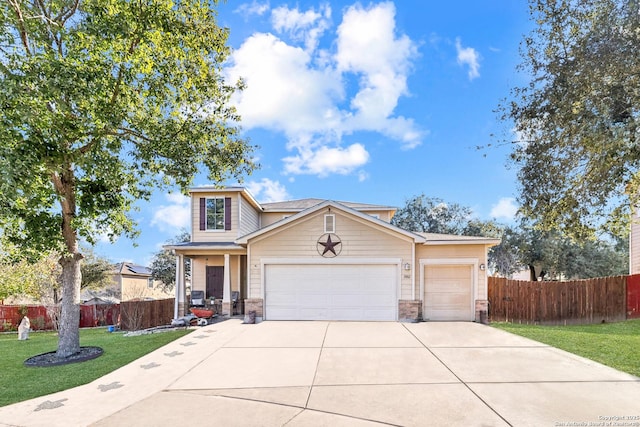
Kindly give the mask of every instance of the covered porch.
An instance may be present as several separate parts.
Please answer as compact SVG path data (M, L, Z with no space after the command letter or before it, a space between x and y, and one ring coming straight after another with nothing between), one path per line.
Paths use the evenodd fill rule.
M228 316L244 314L244 301L247 297L247 261L246 248L232 243L209 243L187 242L166 247L173 250L176 256L176 277L174 317L177 318L188 314L191 301L191 295L193 291L204 291L205 307L214 309L217 315ZM190 272L186 271L189 267L186 262L190 260Z

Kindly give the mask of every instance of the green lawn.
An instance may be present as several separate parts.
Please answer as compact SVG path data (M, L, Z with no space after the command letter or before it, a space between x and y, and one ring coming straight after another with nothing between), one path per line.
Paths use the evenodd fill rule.
M50 332L31 333L28 341L18 341L17 333L0 334L0 406L6 405L44 395L88 383L158 348L190 332L190 330L183 330L128 337L124 337L122 333L109 333L104 327L80 330L80 346L98 346L104 350L103 355L90 361L60 366L43 368L25 367L22 363L31 356L56 350L57 346L57 334Z
M640 377L640 318L623 322L602 324L563 326L546 326L503 323L491 323L494 327L550 345L595 361L614 368Z

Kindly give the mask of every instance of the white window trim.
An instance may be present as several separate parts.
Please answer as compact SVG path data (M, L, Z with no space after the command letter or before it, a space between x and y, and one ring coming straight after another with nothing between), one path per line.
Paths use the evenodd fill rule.
M205 232L210 232L217 233L226 231L224 223L226 213L225 210L225 197L213 196L215 197L205 197ZM222 200L222 229L208 229L208 217L207 212L208 208L207 203L208 205L208 200L218 200L218 199Z
M334 233L336 232L335 215L333 214L325 214L324 217L324 233ZM330 220L331 228L330 230L328 226L327 228L329 218Z
M461 265L470 266L472 270L472 287L471 312L475 314L475 302L478 298L478 280L479 258L443 258L439 259L433 258L428 259L419 259L420 270L419 274L420 278L420 299L422 302L422 311L424 316L425 310L425 304L426 302L424 298L425 288L425 273L424 275L425 266L430 265Z

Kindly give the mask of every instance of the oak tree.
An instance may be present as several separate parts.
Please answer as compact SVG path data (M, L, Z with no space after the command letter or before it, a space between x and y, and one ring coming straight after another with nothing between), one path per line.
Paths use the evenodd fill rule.
M503 119L512 124L517 135L512 156L519 170L521 212L544 229L559 229L575 237L592 236L603 228L621 235L626 234L633 207L638 206L640 199L640 146L639 142L640 92L640 2L636 0L530 0L530 14L535 27L521 44L522 63L519 70L527 74L528 83L512 89L511 97L502 104Z
M0 227L6 239L21 247L25 256L54 250L62 253L62 309L57 356L63 358L80 351L78 327L82 253L78 241L94 242L99 235L136 237L136 225L129 213L137 200L147 200L155 189L179 186L184 192L203 165L213 183L230 178L239 179L255 167L251 159L252 147L240 136L239 117L230 102L231 95L241 87L241 82L226 82L220 69L229 54L228 31L216 23L215 0L9 0L0 2L0 220Z

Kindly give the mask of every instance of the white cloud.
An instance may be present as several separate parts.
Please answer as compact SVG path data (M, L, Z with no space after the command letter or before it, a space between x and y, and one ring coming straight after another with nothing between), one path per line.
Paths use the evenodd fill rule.
M286 189L280 182L271 180L267 178L264 178L260 181L251 181L246 183L246 186L250 193L259 201L264 203L282 201L287 200L291 198Z
M402 117L392 117L399 98L408 94L407 83L407 76L411 66L411 61L417 54L416 45L405 35L396 38L395 29L395 6L391 3L383 3L366 9L357 4L348 8L338 29L337 52L335 56L337 69L343 73L352 73L360 77L358 93L351 99L351 107L353 111L344 125L349 130L374 130L401 141L406 148L413 148L421 143L422 133L415 127L413 120Z
M335 106L335 100L343 96L339 77L329 69L313 69L311 65L312 57L301 48L289 45L271 34L254 34L245 41L233 56L233 65L226 70L231 82L243 77L247 85L245 90L237 94L235 103L243 119L243 126L247 128L260 127L284 132L289 137L305 133L323 133L328 129L339 125L339 113Z
M356 143L344 149L340 147L331 147L323 146L315 150L307 149L309 150L301 149L299 155L285 158L285 171L288 173L317 175L324 178L330 174L337 174L346 175L351 173L368 162L369 158L369 154L362 144Z
M151 226L157 226L160 230L176 232L184 228L189 228L191 219L190 216L190 199L182 194L176 193L170 193L164 196L170 204L160 206L156 209L151 222Z
M491 217L496 218L502 218L510 221L514 219L518 211L518 207L514 198L501 198L497 204L493 205L490 213Z
M469 67L468 76L470 81L480 76L479 70L480 66L479 62L480 60L480 55L474 48L468 47L462 47L461 42L458 37L455 44L457 53L457 61L459 65L466 65Z
M400 97L408 95L407 77L417 50L415 45L406 35L397 35L395 25L395 8L391 2L366 7L355 5L345 9L342 21L334 33L330 33L331 9L326 5L316 9L301 10L282 6L272 11L271 22L277 35L266 33L254 33L232 54L229 66L224 70L230 82L242 77L248 88L236 95L233 101L242 117L244 129L263 128L284 133L288 140L286 148L293 153L283 159L285 172L291 174L313 174L324 176L332 173L345 174L356 173L369 159L369 154L362 143L352 143L345 148L342 143L343 136L359 131L374 131L400 142L403 148L410 149L419 145L426 132L420 129L411 118L393 115ZM334 39L330 51L317 48L319 37L330 34ZM357 86L353 94L348 89L355 80ZM361 179L367 172L359 170L358 175Z
M298 8L290 9L286 6L281 6L273 10L271 17L273 27L278 32L286 32L294 41L304 41L306 51L314 51L318 44L318 40L329 27L331 14L331 9L329 5L325 4L320 7L320 11L317 13L314 9L310 9L305 12L300 12Z
M269 10L270 6L268 1L261 3L256 0L254 0L250 3L245 3L241 4L238 8L236 8L234 12L241 14L245 16L245 18L251 15L255 15L262 16L265 12Z

